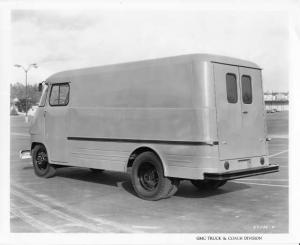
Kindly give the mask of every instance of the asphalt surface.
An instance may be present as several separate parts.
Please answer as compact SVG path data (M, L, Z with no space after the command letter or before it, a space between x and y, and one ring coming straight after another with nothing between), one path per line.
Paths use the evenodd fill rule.
M214 191L199 191L188 181L182 181L179 190L172 198L154 202L142 200L136 197L127 174L123 173L106 171L102 173L94 173L84 168L60 168L54 178L45 179L35 176L30 160L20 160L18 153L20 149L28 149L29 145L28 127L24 122L24 116L11 116L11 232L51 232L112 233L176 233L180 232L189 233L288 233L288 227L288 128L288 113L284 112L273 113L268 115L268 134L273 138L269 146L271 161L280 165L280 172L230 181L219 189Z

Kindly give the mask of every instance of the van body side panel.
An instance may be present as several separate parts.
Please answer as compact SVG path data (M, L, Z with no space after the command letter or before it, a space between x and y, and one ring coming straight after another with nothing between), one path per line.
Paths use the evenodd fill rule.
M213 65L211 62L199 60L200 59L195 59L193 63L193 70L195 82L194 83L194 102L193 107L196 108L208 108L212 110L216 110L215 103L215 95L214 74ZM210 121L210 125L216 123L216 119L215 121ZM214 133L216 133L216 130L214 130Z
M185 62L169 63L161 65L152 64L151 66L133 67L129 69L116 69L109 72L102 72L85 74L68 78L72 81L72 107L97 107L101 108L105 107L136 108L189 108L192 106L193 82L193 77L192 62Z
M147 147L155 151L162 160L164 169L165 176L192 179L203 179L203 172L215 172L219 165L218 156L218 146L200 145L194 145L155 143L156 144L120 142L98 140L70 139L69 142L70 165L75 166L103 169L115 171L127 171L127 164L130 154L136 149L142 147Z
M164 159L167 176L186 178L192 176L200 178L202 174L202 168L216 168L215 163L218 163L218 149L216 145L207 145L207 143L213 143L214 139L210 136L209 131L204 118L213 120L215 117L214 111L207 109L171 109L153 108L149 109L133 108L70 108L70 120L68 138L68 144L70 163L77 166L100 168L102 167L109 170L125 170L128 159L130 155L136 148L150 144L152 149L156 149ZM112 162L108 161L112 158Z
M213 66L211 62L203 61L195 58L193 65L194 81L194 89L193 94L194 98L192 107L196 109L199 113L198 117L198 121L191 123L196 123L197 125L201 125L200 130L204 132L211 140L218 141L217 129L216 114L215 98L214 75ZM206 113L202 113L205 111Z
M212 70L209 62L179 62L140 68L135 70L133 66L130 70L117 70L113 73L90 74L89 76L72 78L72 98L69 110L70 120L68 127L68 147L69 161L71 165L121 171L126 171L126 167L129 156L136 148L147 146L156 151L162 159L166 176L184 178L203 178L203 172L218 168L218 146L205 144L215 142L217 138L215 109L212 96L214 86L210 79ZM84 81L79 83L78 79Z
M69 158L69 164L73 166L85 167L89 168L102 169L114 171L124 171L126 165L129 157L131 153L130 151L132 147L131 144L125 143L110 142L100 141L76 140L68 140L68 144L69 152L68 150Z
M201 142L212 142L216 140L210 136L209 128L206 124L209 119L213 120L215 112L207 108L199 109L182 109L160 108L92 108L74 107L69 109L70 116L70 120L68 137L96 138L115 139L120 140L124 139L141 140L173 141L186 142L192 141Z
M214 172L219 167L218 150L218 145L208 145L186 146L188 145L174 146L170 147L166 145L161 146L163 156L167 164L168 172L167 176L172 177L177 177L185 179L203 179L203 172Z

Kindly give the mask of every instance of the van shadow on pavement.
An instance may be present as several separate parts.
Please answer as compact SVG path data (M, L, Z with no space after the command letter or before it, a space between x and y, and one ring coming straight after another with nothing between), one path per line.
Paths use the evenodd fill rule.
M93 172L87 168L67 167L57 169L56 177L68 178L77 180L106 185L117 187L122 187L124 190L133 195L136 196L136 193L135 193L131 183L130 177L127 173L106 171L102 172ZM229 182L222 187L216 190L205 190L201 191L196 188L188 181L185 180L180 183L179 189L174 196L188 198L204 198L212 196L220 195L241 190L250 188L248 185L239 183Z
M29 170L29 169L33 171L33 166L31 165L32 166L27 166L23 167L23 170Z

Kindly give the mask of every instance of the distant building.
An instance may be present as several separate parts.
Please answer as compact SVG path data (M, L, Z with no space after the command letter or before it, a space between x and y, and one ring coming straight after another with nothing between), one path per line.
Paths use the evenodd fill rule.
M288 92L265 92L264 95L265 104L267 112L283 111L287 111L288 110L289 100L289 96Z

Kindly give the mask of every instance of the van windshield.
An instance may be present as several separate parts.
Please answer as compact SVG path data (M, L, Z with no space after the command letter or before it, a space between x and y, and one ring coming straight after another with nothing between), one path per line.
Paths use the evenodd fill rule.
M48 89L48 85L46 84L44 84L42 93L39 103L39 107L44 107L45 105L47 95Z

